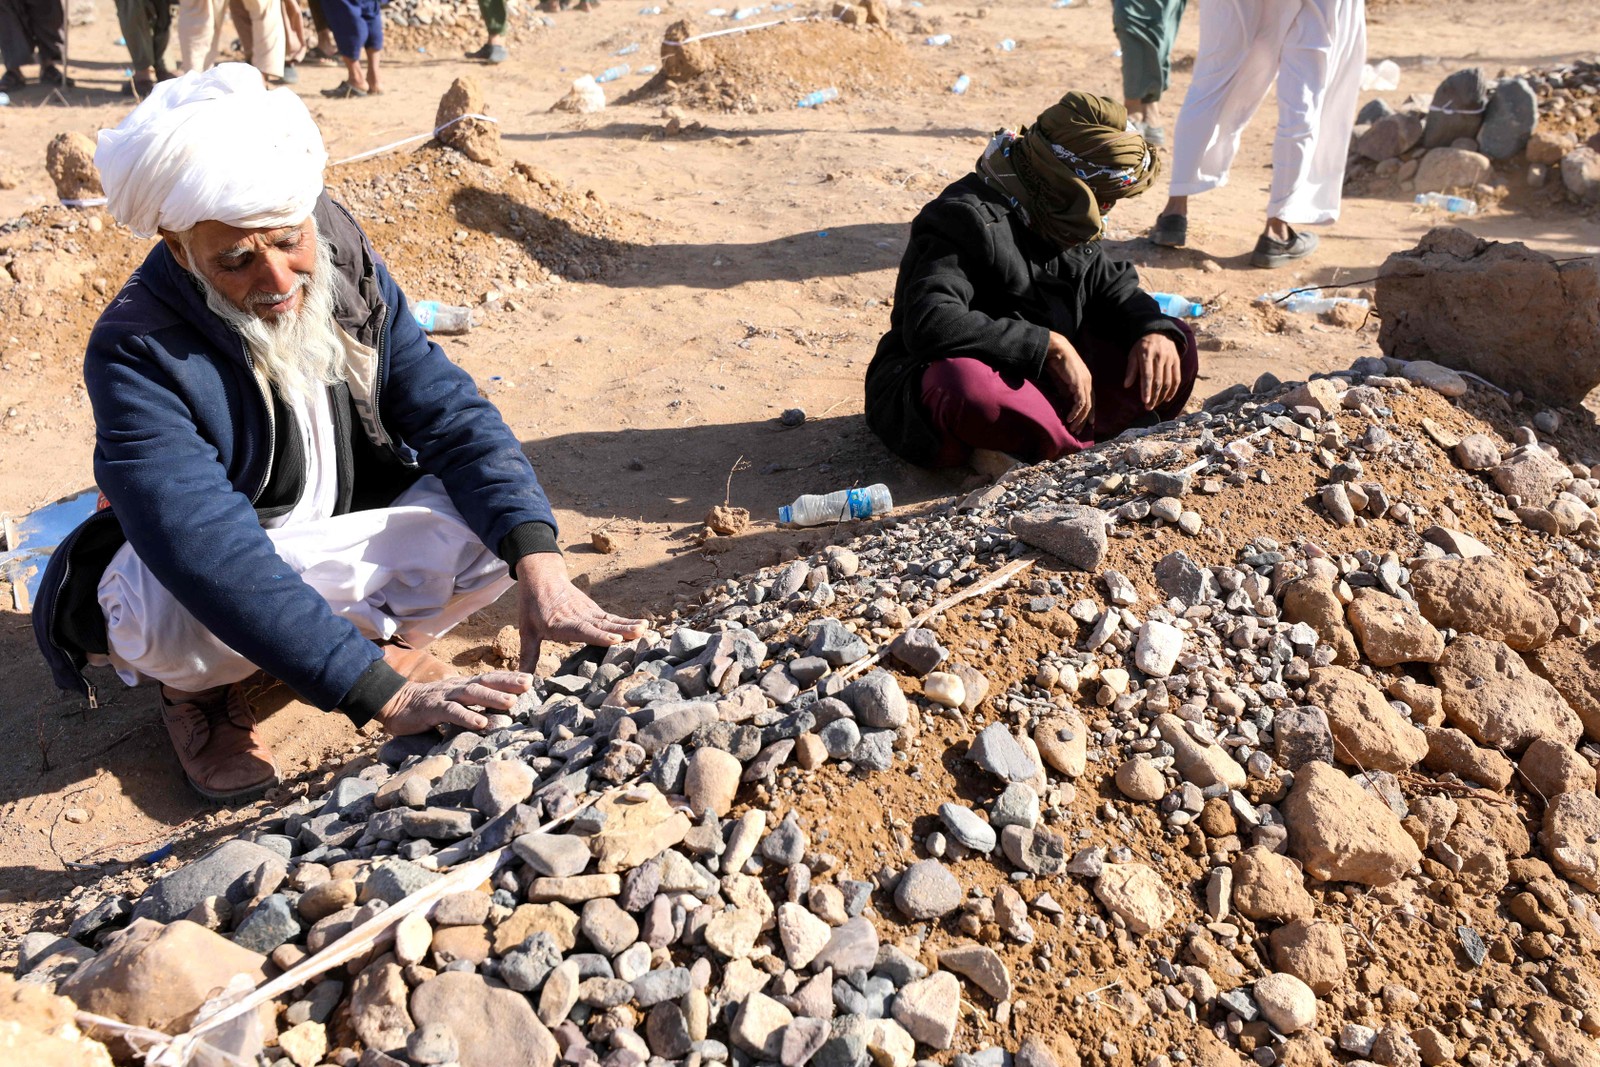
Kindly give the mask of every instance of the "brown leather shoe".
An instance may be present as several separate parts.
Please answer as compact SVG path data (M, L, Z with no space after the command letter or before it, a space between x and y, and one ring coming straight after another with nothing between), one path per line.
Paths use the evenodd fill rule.
M235 801L260 792L278 782L278 771L269 749L257 734L254 714L242 684L230 684L195 694L181 694L182 699L174 703L164 685L161 690L161 715L190 785L209 800Z
M395 670L409 681L421 683L436 682L461 674L452 664L433 656L424 650L411 648L397 642L387 642L381 645L384 660Z

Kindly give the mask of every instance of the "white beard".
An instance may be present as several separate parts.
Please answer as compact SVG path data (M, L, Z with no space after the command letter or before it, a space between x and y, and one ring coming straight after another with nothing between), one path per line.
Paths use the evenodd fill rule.
M299 308L269 320L234 305L198 273L193 274L202 287L209 309L223 319L243 340L255 366L286 401L308 397L314 388L346 380L345 352L333 315L333 267L330 250L313 228L317 256L312 273L298 275L298 287L302 294ZM287 298L288 294L255 294L249 299L256 304L272 304Z

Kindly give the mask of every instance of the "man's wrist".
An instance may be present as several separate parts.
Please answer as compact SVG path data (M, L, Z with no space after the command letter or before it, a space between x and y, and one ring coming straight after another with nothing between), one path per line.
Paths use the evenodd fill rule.
M380 657L374 661L356 681L339 705L339 709L350 718L354 725L361 727L377 715L406 683L406 679L384 659Z
M528 555L549 554L561 555L554 527L544 522L532 521L517 525L501 539L497 554L507 565L513 574L517 573L519 561Z

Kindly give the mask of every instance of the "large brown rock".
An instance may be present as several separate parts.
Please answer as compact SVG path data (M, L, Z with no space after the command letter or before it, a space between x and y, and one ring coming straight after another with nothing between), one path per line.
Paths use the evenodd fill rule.
M1389 666L1410 662L1436 662L1444 650L1444 638L1435 626L1422 616L1415 605L1375 589L1363 589L1357 592L1348 612L1348 617L1367 661L1376 666Z
M669 26L665 32L660 50L661 67L664 77L671 81L689 81L714 69L716 65L715 56L707 42L690 40L697 35L694 25L687 19L680 19Z
M88 961L61 984L59 992L75 1001L80 1008L128 1023L175 1034L186 1030L204 1001L241 973L254 984L265 980L265 957L241 947L195 923L182 919L167 925L148 919L136 919L93 959Z
M79 1031L75 1021L76 1006L69 999L53 995L42 985L18 982L8 976L0 976L0 1063L29 1067L112 1067L112 1058L105 1046Z
M494 166L500 161L500 136L498 123L465 116L487 114L487 102L475 79L469 76L457 78L441 98L436 113L434 124L438 139L444 145L457 150L476 162Z
M511 990L490 985L478 974L457 971L441 973L418 986L411 995L410 1010L418 1028L434 1022L447 1025L458 1041L460 1067L501 1067L507 1063L531 1067L553 1067L560 1052L553 1036L537 1017L527 997Z
M1285 587L1283 594L1283 616L1290 623L1303 622L1315 629L1321 643L1329 645L1335 652L1335 665L1348 666L1359 662L1359 653L1355 637L1346 624L1345 610L1330 582L1308 577L1289 582Z
M1436 626L1445 627L1506 643L1521 652L1541 648L1553 638L1558 618L1551 602L1532 588L1512 564L1498 557L1485 556L1461 560L1437 560L1420 563L1413 568L1411 589L1422 615Z
M1492 897L1506 887L1510 880L1510 860L1528 853L1532 842L1514 806L1462 798L1457 804L1456 818L1444 840L1445 845L1460 858L1462 864L1455 878L1464 888L1474 893Z
M1274 930L1269 939L1274 964L1278 971L1290 974L1304 982L1319 996L1326 995L1342 982L1347 969L1347 960L1340 924L1298 920Z
M1312 919L1316 903L1305 888L1303 874L1293 860L1262 846L1254 846L1240 854L1233 862L1232 906L1241 914L1256 921L1287 922Z
M1583 647L1572 641L1558 641L1546 646L1530 657L1532 665L1552 684L1579 716L1587 739L1600 742L1600 642Z
M1447 721L1481 744L1517 755L1540 736L1575 746L1583 730L1578 716L1549 682L1533 672L1519 654L1505 644L1466 633L1456 639L1434 669Z
M1518 243L1486 242L1454 227L1439 227L1426 234L1414 250L1391 255L1382 267L1376 290L1376 306L1381 322L1379 342L1384 354L1403 359L1427 359L1479 374L1507 389L1516 389L1558 405L1570 405L1600 384L1600 257L1580 257L1563 263Z
M94 161L96 143L85 135L77 132L64 132L57 135L49 142L46 152L46 168L55 186L58 198L64 201L97 198L105 195Z
M1463 779L1500 791L1505 789L1513 775L1514 765L1510 759L1495 750L1480 747L1463 731L1446 727L1422 727L1430 748L1422 763L1429 769L1441 773L1452 773Z
M352 982L350 999L345 1006L343 1020L352 1034L366 1047L382 1052L393 1052L404 1048L407 1036L416 1027L408 1010L408 988L402 974L402 969L392 954L385 954L363 969Z
M1358 673L1343 667L1333 666L1314 670L1306 691L1308 702L1324 708L1334 740L1334 756L1337 761L1363 770L1406 771L1423 759L1428 750L1427 737L1396 710L1383 693Z
M1294 786L1283 805L1291 853L1303 863L1307 872L1320 880L1356 882L1374 886L1388 885L1406 874L1421 858L1420 851L1390 808L1336 768L1324 763L1310 763L1296 771Z
M1600 797L1593 793L1570 792L1555 798L1547 808L1540 837L1546 854L1559 873L1591 891L1600 891Z

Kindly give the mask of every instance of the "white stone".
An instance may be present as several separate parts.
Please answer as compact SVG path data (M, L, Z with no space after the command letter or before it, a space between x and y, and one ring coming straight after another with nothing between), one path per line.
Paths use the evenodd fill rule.
M923 692L927 698L943 706L953 708L960 707L966 698L965 686L960 676L947 672L936 671L927 675L923 680Z
M833 931L827 923L813 915L804 907L796 903L784 903L777 909L777 924L779 934L789 965L796 970L804 969L826 945Z
M1304 981L1287 973L1276 972L1259 979L1254 988L1254 998L1265 1019L1273 1028L1286 1035L1308 1028L1315 1023L1318 1007L1316 995Z
M420 963L426 956L431 946L433 930L423 912L417 911L406 916L396 925L394 933L394 953L397 961L404 965Z
M1169 624L1151 620L1140 626L1135 654L1135 664L1142 672L1151 677L1164 678L1171 674L1183 649L1184 636L1182 631Z
M777 1061L781 1051L782 1030L794 1020L792 1013L779 1002L759 992L752 992L745 999L735 1017L730 1036L734 1044L745 1051L769 1061Z
M952 1045L959 1018L960 996L960 981L949 971L937 971L925 978L908 983L899 992L892 1005L892 1015L915 1040L939 1050L948 1050Z

